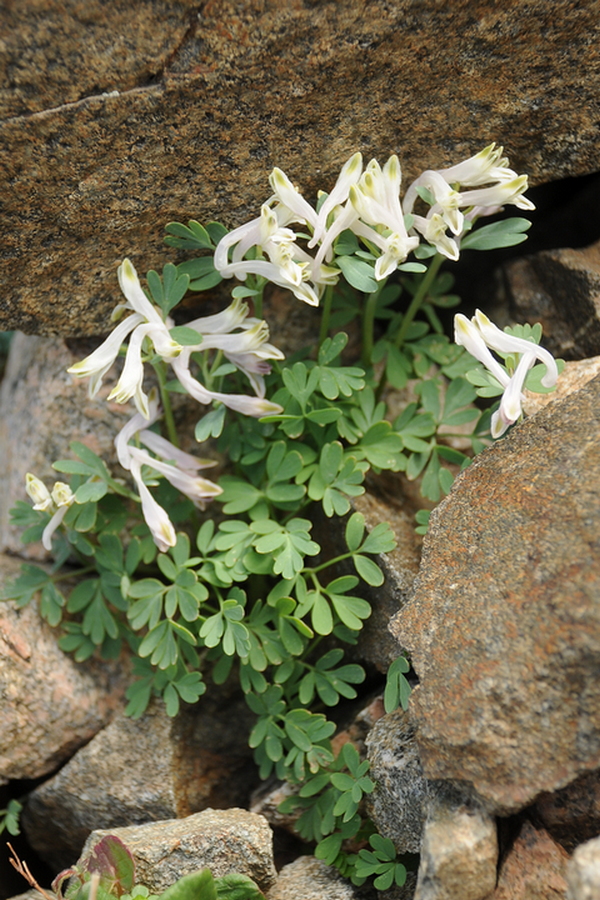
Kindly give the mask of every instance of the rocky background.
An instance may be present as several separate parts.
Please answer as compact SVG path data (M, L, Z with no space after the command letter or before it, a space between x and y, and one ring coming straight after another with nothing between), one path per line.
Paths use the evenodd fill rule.
M108 455L116 424L65 372L89 340L105 332L116 297L116 265L128 254L143 271L173 258L161 239L166 221L216 218L235 226L254 214L267 193L270 167L280 165L307 194L330 181L355 149L383 159L397 151L409 180L424 167L451 164L494 140L504 145L515 169L530 173L537 208L531 240L509 258L500 252L456 267L460 291L500 321L542 321L548 348L569 361L559 392L501 442L480 455L435 512L422 551L412 529L411 487L399 479L360 501L369 521L391 520L400 547L382 561L388 577L356 655L370 666L372 686L400 648L410 652L418 682L408 712L385 715L377 690L347 711L343 736L368 755L378 787L369 800L369 814L402 854L420 854L419 870L388 900L591 900L600 896L600 490L600 197L600 18L596 0L586 2L387 0L206 0L158 0L128 4L113 0L7 0L0 7L0 280L0 329L22 331L13 341L0 398L0 515L2 550L0 581L14 575L22 548L6 522L29 469L43 477L75 438ZM251 726L236 696L212 697L170 721L159 706L135 723L123 718L124 665L76 664L61 652L33 607L20 610L3 603L0 619L0 809L10 796L27 797L20 851L45 879L77 858L91 832L107 829L125 836L147 886L160 891L175 877L207 863L218 874L237 869L252 876L271 900L325 900L377 896L355 888L308 855L276 808L283 788L257 784L243 732ZM0 852L0 898L23 890ZM279 298L274 311L283 329L289 307Z

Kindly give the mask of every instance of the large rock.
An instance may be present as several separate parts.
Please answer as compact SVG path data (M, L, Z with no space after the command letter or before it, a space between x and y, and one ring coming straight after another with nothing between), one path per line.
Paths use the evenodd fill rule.
M12 780L34 779L50 773L61 765L80 747L91 739L122 708L125 686L125 673L120 663L89 660L81 665L58 648L55 631L42 621L35 600L21 610L12 601L0 603L0 694L2 701L0 708L0 785ZM4 588L7 580L16 576L20 567L16 560L2 555L0 559L0 587Z
M168 718L162 701L154 703L140 720L119 716L71 759L53 778L39 786L28 796L22 820L24 830L32 847L48 863L68 867L77 856L91 831L97 829L109 829L164 819L183 818L208 807L222 808L246 805L253 783L252 752L246 743L253 718L243 698L226 699L221 689L184 710L175 718Z
M235 872L246 875L253 879L264 893L275 882L276 872L273 860L272 834L265 818L242 809L233 808L226 810L207 809L183 819L174 819L102 831L98 830L91 833L82 853L83 859L106 834L114 834L126 844L134 858L137 879L153 893L161 893L181 877L204 867L209 868L215 878Z
M414 597L398 614L391 626L401 645L410 651L420 682L409 701L425 774L432 779L461 779L472 784L491 810L506 814L530 804L542 791L553 791L600 767L600 687L597 676L600 661L600 492L600 376L585 387L539 412L474 460L433 515Z
M600 894L600 836L579 846L575 851L567 866L567 900L595 900Z
M126 4L121 1L55 4L44 0L34 4L3 4L0 16L5 52L4 121L0 129L3 212L2 282L7 298L0 307L0 328L47 334L94 334L106 329L116 292L115 268L126 254L142 269L160 266L172 255L162 245L162 226L173 219L218 218L233 226L254 215L269 194L267 175L273 165L279 165L311 196L330 187L342 163L356 150L383 159L399 151L408 180L425 168L453 164L493 140L506 144L515 168L530 173L534 182L593 172L600 168L596 125L600 66L599 22L595 5L562 0L553 4L551 16L543 0L510 0L499 7L495 0L440 5L437 0L372 1L367 8L356 0L285 0L275 4L241 0L192 4L191 0Z

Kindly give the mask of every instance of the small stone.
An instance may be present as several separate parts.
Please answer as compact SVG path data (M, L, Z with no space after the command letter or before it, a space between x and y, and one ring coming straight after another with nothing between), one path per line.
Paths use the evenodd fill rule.
M600 836L578 846L567 866L567 900L597 900L600 895Z
M442 797L430 805L424 830L415 900L482 900L495 886L498 855L498 843L495 821L478 806L457 805Z
M56 775L29 794L22 817L23 828L32 847L50 865L58 864L66 868L79 854L90 831L119 827L172 818L183 818L208 807L226 808L247 803L252 783L252 753L247 742L253 716L242 698L227 699L218 689L182 711L174 719L168 716L162 701L155 701L142 718L136 720L120 715L74 756Z
M569 856L562 847L556 843L544 829L537 829L526 819L519 834L501 865L497 888L485 900L564 900L566 889L565 872Z
M107 830L95 830L88 839L82 853L82 858L86 856L100 839L109 834L119 837L129 849L134 859L137 879L153 893L161 893L183 876L205 867L209 868L214 877L235 873L248 875L264 893L272 886L276 877L273 855L271 829L264 818L242 809L232 808L225 810L208 809L183 819L175 819Z
M357 888L348 880L342 877L338 870L311 856L301 856L293 862L283 867L279 874L275 883L266 895L266 900L373 900L378 893L374 890Z

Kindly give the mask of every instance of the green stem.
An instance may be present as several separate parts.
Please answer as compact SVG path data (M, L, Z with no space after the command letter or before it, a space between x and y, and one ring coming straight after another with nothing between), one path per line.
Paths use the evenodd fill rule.
M161 401L164 413L164 417L168 438L175 447L179 447L179 440L177 435L169 393L166 388L167 377L166 376L166 368L163 362L153 365L157 376Z
M408 330L423 303L427 296L430 289L445 258L442 254L436 253L431 262L428 269L421 282L410 304L403 317L402 322L394 340L395 346L400 349L404 344ZM379 400L386 382L386 370L384 366L376 392L376 399Z
M314 579L315 574L324 569L332 565L336 564L353 556L353 552L348 552L325 562L315 567L309 568L305 568L303 571Z
M406 312L403 317L401 325L396 335L394 342L396 347L400 348L404 343L409 327L427 296L429 290L437 275L439 269L445 258L442 254L436 253L413 298Z
M387 280L382 280L375 291L367 295L363 313L362 344L362 348L361 359L363 364L367 369L372 363L372 357L374 342L374 325L377 302Z
M333 285L328 285L325 291L321 308L322 309L322 313L319 337L319 349L327 337L330 324L332 302L333 298Z

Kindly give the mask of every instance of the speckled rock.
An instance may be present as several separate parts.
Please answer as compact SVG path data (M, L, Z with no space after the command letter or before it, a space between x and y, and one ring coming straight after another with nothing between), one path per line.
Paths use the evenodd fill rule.
M367 739L367 750L370 763L370 774L376 785L374 792L366 797L366 810L375 823L379 832L392 840L399 853L416 853L420 851L424 824L431 795L431 787L424 775L412 726L405 711L398 709L381 718L374 726Z
M356 887L349 881L341 876L338 870L311 856L301 856L293 862L283 867L278 875L275 883L267 894L267 900L336 900L375 900L378 892L373 888L365 890Z
M510 262L503 268L505 297L518 321L541 322L544 330L544 343L555 356L573 360L597 356L600 352L600 241L586 248L548 250Z
M523 408L527 416L532 415L549 404L561 399L581 388L595 377L600 374L600 355L582 360L572 361L567 361L559 379L555 391L546 394L534 393L526 390Z
M497 888L484 900L564 900L566 889L565 875L569 857L563 848L552 840L549 834L542 829L537 829L526 819L517 837L500 866Z
M55 770L105 726L122 707L126 682L126 672L119 663L89 661L80 665L57 647L56 632L41 620L35 601L20 610L10 601L0 603L0 749L0 785L12 780L39 778ZM18 576L20 563L11 557L0 556L0 587L4 590L7 580Z
M566 900L595 900L600 894L600 836L579 846L568 863L566 876L567 884Z
M495 886L498 855L498 842L495 822L481 807L454 803L450 797L440 797L430 804L424 830L419 869L414 900L482 900Z
M138 880L153 893L160 893L182 876L207 866L216 878L234 872L246 875L253 879L264 893L275 882L276 872L273 860L272 834L265 818L242 809L233 808L225 810L208 809L183 819L175 819L102 831L98 830L91 834L83 850L82 857L106 834L114 834L126 844L133 856Z
M476 458L433 514L413 599L397 615L391 626L401 645L409 650L420 684L411 695L410 706L425 775L432 779L460 779L472 784L491 810L504 814L521 809L544 791L553 791L600 767L600 688L597 677L600 656L600 376L582 389L548 406Z
M246 805L253 782L254 767L247 739L253 719L243 699L227 699L222 690L215 696L215 691L172 719L167 716L163 703L157 701L140 720L119 716L71 759L56 775L29 794L22 818L23 828L32 847L48 863L68 867L79 854L90 832L99 828L107 829L172 818L183 818L208 807L219 808ZM237 722L233 731L231 721Z
M373 0L367 8L356 0L285 0L277 3L236 0L167 3L153 0L127 5L119 0L56 7L48 0L33 5L5 4L0 12L5 54L4 122L0 128L0 164L3 221L0 326L36 333L91 334L105 331L114 296L116 264L127 254L140 269L160 267L171 255L162 245L162 228L167 221L218 218L233 226L255 214L269 193L267 174L276 163L311 196L330 187L342 163L356 150L384 159L392 152L400 153L407 179L425 168L453 164L493 140L506 144L513 165L537 182L596 171L600 166L597 130L600 26L595 5L563 0L549 7L540 0L511 0L500 7L492 0L441 5L435 0Z

